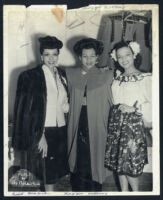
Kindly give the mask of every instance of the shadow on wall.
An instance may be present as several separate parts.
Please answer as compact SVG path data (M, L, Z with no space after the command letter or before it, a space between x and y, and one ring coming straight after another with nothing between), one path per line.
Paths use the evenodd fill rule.
M8 112L9 118L9 124L13 122L13 116L14 108L15 100L17 85L18 78L21 73L22 72L30 68L32 68L33 64L33 62L29 64L27 68L27 66L24 66L16 68L13 70L12 71L9 78L9 84L8 99L8 111L9 113Z
M43 37L46 35L42 33L38 33L40 34L35 34L31 36L31 40L32 48L31 46L32 52L33 54L35 59L32 61L26 66L19 67L14 69L11 73L9 79L9 88L8 95L9 93L8 100L8 105L9 109L8 113L9 117L9 124L13 122L13 118L14 106L16 93L17 85L17 81L19 76L23 71L34 68L35 67L40 63L41 63L39 48L39 43L38 39L39 37ZM26 51L27 53L29 52L27 51ZM27 57L28 59L28 54Z
M72 37L67 40L66 45L67 49L71 52L75 59L76 66L80 66L81 64L78 57L73 50L73 48L77 41L81 40L82 39L86 38L88 37L81 35L77 35L79 36Z
M36 64L41 63L40 50L40 44L39 39L40 37L44 37L48 35L47 34L41 33L36 33L38 34L33 34L31 37L32 48L33 54L35 58L36 62Z

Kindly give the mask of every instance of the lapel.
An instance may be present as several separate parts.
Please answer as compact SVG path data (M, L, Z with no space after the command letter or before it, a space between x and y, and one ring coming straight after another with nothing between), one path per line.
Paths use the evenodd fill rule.
M64 73L62 69L58 67L57 68L58 74L62 84L64 87L67 93L68 93L68 87L64 80L63 81L63 76L67 82L66 77L66 75L62 73Z
M45 77L42 67L42 65L39 65L37 68L37 73L40 89L40 94L44 96L43 97L45 98L46 101L47 97L47 91Z
M41 124L43 125L42 128L43 129L45 122L46 112L47 96L47 91L45 78L43 70L41 65L40 64L37 68L37 71L38 83L40 86L39 91L40 91L39 93L41 98L39 103L41 103L41 113L40 113L42 117L41 121L43 122Z

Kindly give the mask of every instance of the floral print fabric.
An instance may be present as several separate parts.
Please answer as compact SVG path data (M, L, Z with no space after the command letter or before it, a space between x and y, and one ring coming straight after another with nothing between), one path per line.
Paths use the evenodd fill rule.
M119 105L114 105L111 110L109 119L108 128L108 132L106 149L105 158L105 167L115 171L119 174L129 175L134 177L135 176L139 176L143 171L144 165L147 164L147 148L145 131L142 116L141 114L135 112L131 113L123 113L118 109Z

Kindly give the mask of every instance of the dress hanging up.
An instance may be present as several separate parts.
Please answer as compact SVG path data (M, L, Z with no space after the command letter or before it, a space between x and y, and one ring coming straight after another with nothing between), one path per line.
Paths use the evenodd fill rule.
M105 26L103 29L103 27L99 30L98 39L104 42L104 51L102 55L99 63L102 67L107 65L111 67L115 66L114 65L109 55L110 52L116 43L120 42L122 40L126 40L137 41L140 45L141 50L142 62L140 68L141 72L151 72L152 70L152 56L151 47L146 45L147 44L151 44L151 34L151 30L149 27L148 31L149 29L148 35L145 30L146 26L150 25L150 20L147 20L147 24L137 20L134 21L135 17L132 19L132 14L131 17L132 20L128 21L127 22L127 17L125 22L124 22L126 14L124 11L124 14L118 14L114 16L106 16L103 18L101 23L104 24L105 22Z

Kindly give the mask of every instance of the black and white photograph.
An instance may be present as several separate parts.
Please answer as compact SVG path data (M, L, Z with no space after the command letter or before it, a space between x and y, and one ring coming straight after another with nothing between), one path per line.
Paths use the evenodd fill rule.
M21 5L3 5L3 57L4 119L3 123L4 129L4 196L49 196L122 195L160 195L159 116L159 32L158 28L159 8L157 4L107 5L91 5L75 9L68 9L66 5L33 5L28 7Z

